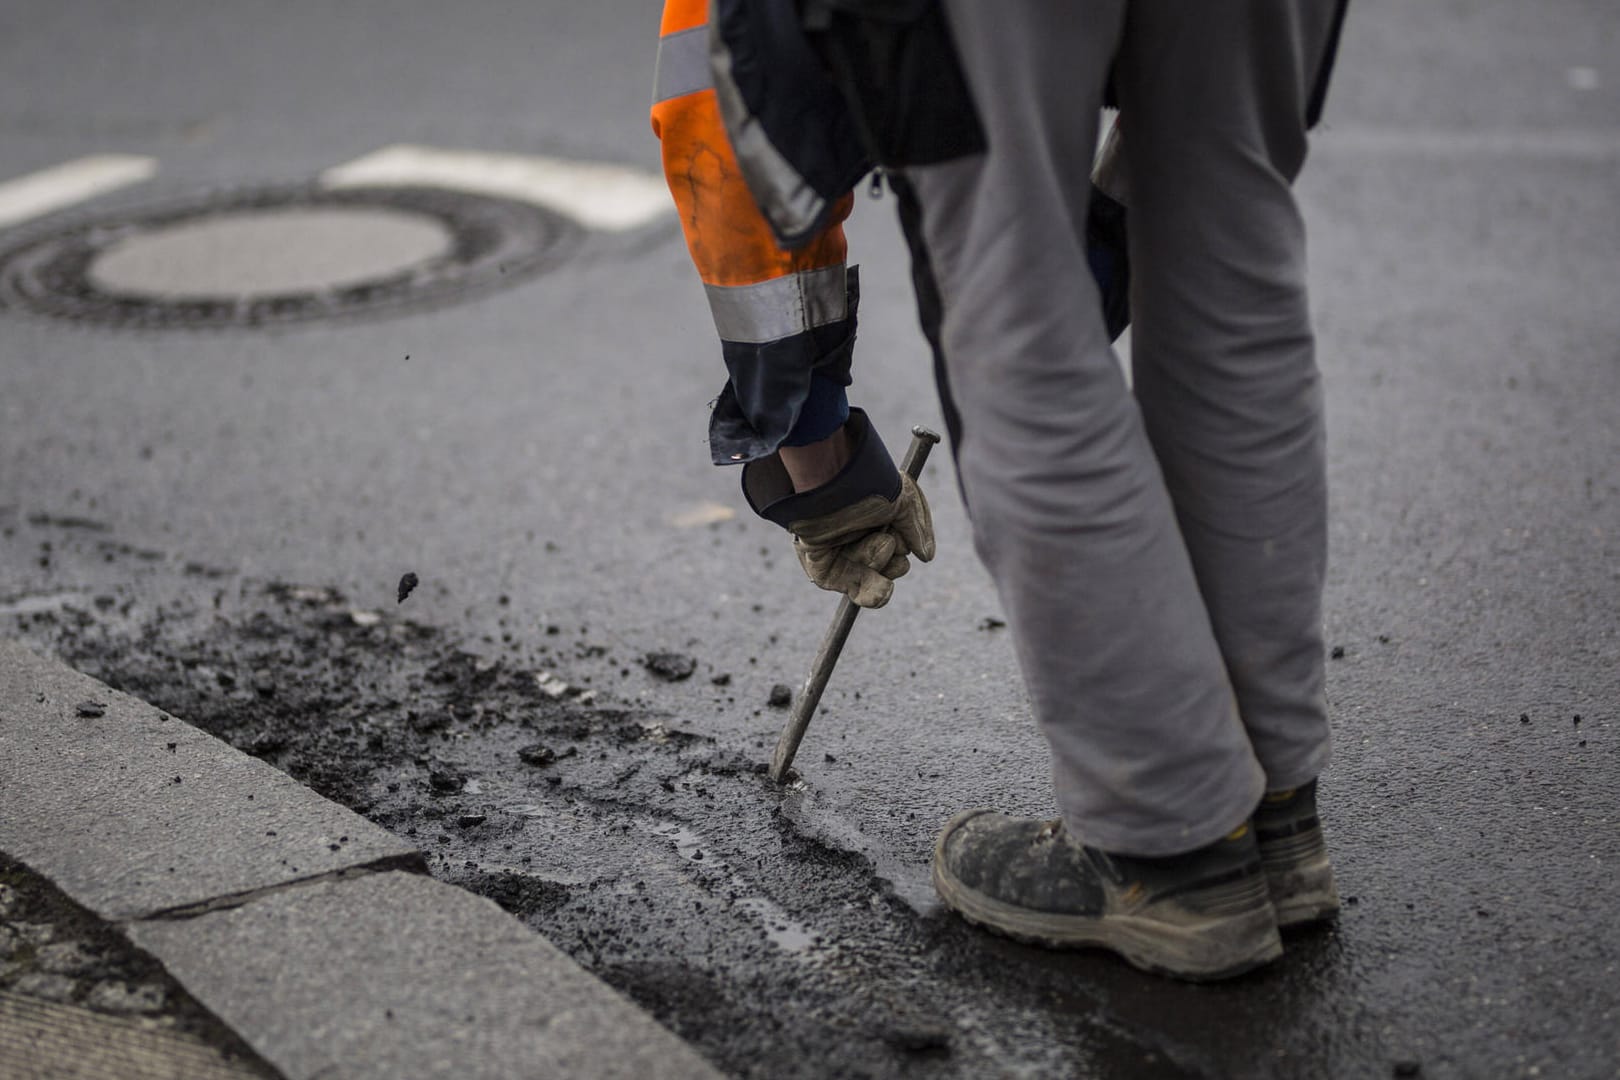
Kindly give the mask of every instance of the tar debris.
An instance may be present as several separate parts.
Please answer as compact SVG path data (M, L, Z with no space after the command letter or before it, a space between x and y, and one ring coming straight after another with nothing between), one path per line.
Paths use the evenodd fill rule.
M786 684L778 683L772 686L767 702L769 706L777 708L784 708L792 704L793 696L792 689Z
M397 589L397 603L402 603L419 584L419 577L413 572L407 572L400 578Z
M535 743L523 747L518 750L518 756L524 763L538 767L543 767L549 765L562 758L573 757L578 753L577 748L571 746L561 754L545 744Z
M944 1028L926 1024L909 1024L891 1028L884 1033L884 1040L899 1049L911 1053L948 1052L950 1048L949 1032Z
M451 771L435 769L429 773L429 783L434 792L445 793L451 793L460 791L463 785L463 778Z
M689 655L675 652L660 651L646 654L642 659L643 666L652 674L667 681L681 681L691 676L696 669L696 660Z
M91 700L85 700L77 704L76 711L78 716L88 718L99 718L105 715L106 707L104 703Z

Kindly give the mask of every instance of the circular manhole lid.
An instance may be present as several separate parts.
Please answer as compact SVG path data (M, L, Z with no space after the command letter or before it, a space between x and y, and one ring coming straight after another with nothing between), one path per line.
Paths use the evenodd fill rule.
M560 215L526 203L435 188L284 188L232 193L72 222L0 244L0 306L101 325L160 329L254 327L404 310L451 302L550 268L567 257L581 233L577 225Z

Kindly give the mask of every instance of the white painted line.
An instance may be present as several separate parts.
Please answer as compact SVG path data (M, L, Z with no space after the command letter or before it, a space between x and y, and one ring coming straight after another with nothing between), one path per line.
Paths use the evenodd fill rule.
M157 172L157 161L153 158L130 155L106 154L82 158L0 184L0 227L6 227L150 178Z
M384 186L435 186L526 201L562 212L591 228L619 232L640 227L673 210L673 203L663 178L622 166L527 155L453 150L403 144L390 146L322 173L320 183L329 188Z

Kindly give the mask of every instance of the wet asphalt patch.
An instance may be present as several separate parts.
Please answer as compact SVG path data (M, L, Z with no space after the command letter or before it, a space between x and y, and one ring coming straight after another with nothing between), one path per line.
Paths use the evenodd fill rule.
M16 636L235 745L422 847L436 877L497 901L732 1074L746 1077L1067 1076L1126 1068L1129 1076L1199 1075L1193 1060L1118 1017L1063 975L1070 996L1052 1008L1052 971L1008 962L1005 948L938 910L920 913L897 896L868 860L807 827L791 811L792 796L765 776L765 751L740 753L672 716L568 679L570 657L605 657L637 689L663 680L587 637L541 634L522 658L487 655L439 630L386 611L358 609L334 588L245 580L205 582L168 560L129 562L140 582L57 589L44 607L10 606ZM1091 956L1084 969L1134 979L1115 961Z

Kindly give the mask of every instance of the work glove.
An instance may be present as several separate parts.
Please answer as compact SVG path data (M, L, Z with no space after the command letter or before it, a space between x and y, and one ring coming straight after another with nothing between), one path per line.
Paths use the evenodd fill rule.
M930 562L935 550L931 515L925 497L912 479L899 471L863 410L852 409L845 429L850 445L850 460L832 481L806 492L796 493L777 455L748 463L743 470L743 492L757 514L793 532L796 555L810 580L820 588L844 594L861 607L877 608L887 603L893 591L893 581L910 570L909 556Z

